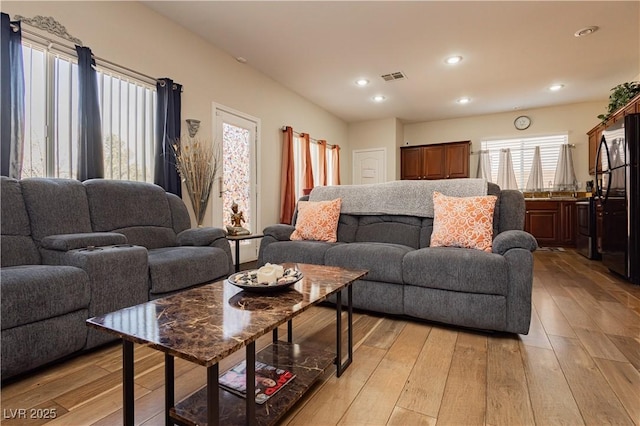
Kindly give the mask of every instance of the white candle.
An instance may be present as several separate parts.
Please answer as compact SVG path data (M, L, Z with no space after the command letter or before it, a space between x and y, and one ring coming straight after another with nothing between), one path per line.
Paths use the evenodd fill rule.
M258 283L263 283L265 282L271 284L275 283L277 279L277 272L273 265L268 264L258 269L257 274Z

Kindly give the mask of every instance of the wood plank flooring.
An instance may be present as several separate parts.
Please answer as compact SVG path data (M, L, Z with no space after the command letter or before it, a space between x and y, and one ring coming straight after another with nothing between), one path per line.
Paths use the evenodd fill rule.
M570 425L640 425L640 286L633 286L611 274L598 262L587 260L571 250L564 252L535 252L532 328L527 336L483 333L435 324L359 312L354 317L354 362L341 378L336 378L332 371L326 374L281 421L282 425ZM12 383L5 384L1 390L2 425L117 425L122 423L121 350L117 343L39 371ZM135 346L136 425L163 425L164 382L163 355L144 346ZM294 324L295 341L311 340L331 344L335 332L334 311L327 307L317 307L304 313ZM205 369L181 360L176 360L176 395L180 400L205 384ZM221 372L230 367L244 355L240 352L221 362ZM263 347L269 343L270 336L265 336L256 346ZM43 419L43 414L55 411L55 419ZM27 418L17 415L24 409Z

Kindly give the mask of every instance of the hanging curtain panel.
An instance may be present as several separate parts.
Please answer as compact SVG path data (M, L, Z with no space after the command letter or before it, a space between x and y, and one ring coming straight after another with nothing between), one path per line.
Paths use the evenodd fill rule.
M536 145L534 153L531 170L527 182L526 186L526 190L531 191L542 191L544 188L544 184L542 164L541 160L540 147Z
M303 165L302 186L303 192L307 194L313 189L314 185L313 171L311 155L310 140L310 135L302 133L300 136L302 140L302 157Z
M491 167L491 159L490 154L488 150L481 150L479 153L477 173L476 174L476 178L483 178L487 180L487 182L492 182Z
M103 146L99 103L97 74L95 70L95 62L90 49L86 47L76 46L78 57L79 119L78 166L78 172L77 179L81 181L94 178L104 178Z
M554 190L561 191L572 191L576 190L576 184L577 182L573 162L571 148L569 144L565 144L560 147L554 182Z
M181 197L182 188L181 182L175 161L175 156L171 145L179 142L181 130L181 97L182 85L176 84L170 79L166 78L158 79L157 86L156 154L155 161L154 182L169 192Z
M20 22L11 22L8 14L1 13L1 35L0 39L1 49L1 69L0 73L1 89L0 99L1 109L0 127L1 131L1 175L21 179L23 150L24 146L25 110L25 90L22 49L22 36Z
M327 142L324 140L317 140L318 150L319 185L323 186L327 186L327 149L326 151Z
M331 161L331 180L330 185L341 185L340 178L340 157L339 155L340 151L340 147L337 145L333 145L331 148L332 152Z
M282 162L281 177L281 196L280 223L287 224L291 223L296 201L295 190L294 152L293 147L293 129L288 126L283 130Z
M500 151L500 157L498 169L498 173L497 182L498 186L502 189L512 189L517 190L518 188L517 182L513 166L513 160L512 162L511 152L509 148Z

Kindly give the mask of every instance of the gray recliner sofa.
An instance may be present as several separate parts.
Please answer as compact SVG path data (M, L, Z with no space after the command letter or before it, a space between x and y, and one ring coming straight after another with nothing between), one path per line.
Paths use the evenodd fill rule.
M527 334L530 326L533 271L533 252L538 247L535 238L523 230L525 213L524 197L519 191L501 190L496 184L488 183L486 193L498 196L494 213L492 252L453 247L429 247L434 218L408 215L366 214L340 214L336 243L313 241L291 241L289 237L295 228L291 225L279 224L265 228L259 252L258 264L291 262L320 264L369 270L369 275L353 284L353 306L357 308L383 313L400 315L471 328ZM366 197L367 187L363 186L362 190Z
M90 329L85 324L86 319L229 276L233 269L230 247L223 230L218 228L190 228L190 219L186 207L180 198L148 183L95 179L81 183L75 180L38 178L18 180L1 177L1 267L0 271L2 362L1 374L3 380L82 350L95 347L113 339L110 335Z

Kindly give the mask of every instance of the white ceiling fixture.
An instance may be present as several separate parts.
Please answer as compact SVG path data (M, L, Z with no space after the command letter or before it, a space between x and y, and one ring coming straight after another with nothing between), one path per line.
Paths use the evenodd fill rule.
M363 78L361 79L356 80L356 85L363 87L368 85L370 83L369 80Z
M598 31L599 27L597 26L590 26L577 30L574 34L575 37L582 37L590 35L597 31Z
M456 102L460 104L466 104L470 102L472 100L468 97L461 97L463 98L459 98Z
M247 63L247 59L241 56L237 56L239 57L236 57L237 62L244 64Z
M374 102L375 102L379 103L384 101L386 98L385 96L381 95L377 95L373 97Z
M549 85L549 90L552 91L557 91L561 90L564 86L564 84L554 84L550 86Z
M456 64L462 61L462 56L452 56L445 59L445 63L449 64L451 65Z

